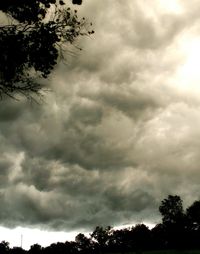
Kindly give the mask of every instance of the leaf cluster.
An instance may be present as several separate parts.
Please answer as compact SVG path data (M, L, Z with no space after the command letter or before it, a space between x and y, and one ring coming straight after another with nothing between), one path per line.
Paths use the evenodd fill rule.
M54 68L58 61L59 57L63 59L64 53L64 47L69 44L74 44L74 43L78 37L92 34L93 32L88 26L85 18L79 19L77 12L67 8L62 0L58 1L54 0L8 0L0 2L0 10L6 13L9 21L8 24L0 27L0 49L1 53L0 58L0 94L4 94L11 95L16 92L25 92L25 95L32 92L37 93L42 88L40 84L36 85L36 80L39 78L47 78Z
M40 20L44 19L48 9L51 7L51 4L56 4L56 0L11 0L7 0L5 1L1 1L0 4L0 10L1 10L6 13L20 22L26 22L30 23L39 21Z

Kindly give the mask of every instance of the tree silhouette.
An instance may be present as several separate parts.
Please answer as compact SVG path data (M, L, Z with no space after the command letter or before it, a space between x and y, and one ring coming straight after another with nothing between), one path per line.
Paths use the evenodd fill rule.
M200 248L200 241L199 243L200 235L200 201L198 200L199 201L195 201L191 206L186 209L187 223L187 230L188 232L187 239L189 246L193 246L195 248Z
M32 254L38 254L42 253L42 246L38 244L35 244L31 246L29 250L29 253Z
M26 252L23 248L19 247L13 247L11 253L14 254L25 254Z
M9 21L7 24L0 27L0 49L1 53L0 58L0 95L6 94L12 97L17 92L29 97L33 93L38 93L42 87L41 82L39 82L39 78L47 78L54 68L58 61L58 59L63 59L66 46L74 43L78 37L92 34L93 32L90 28L85 19L77 17L77 11L66 7L64 1L48 0L8 0L0 2L0 9L6 14ZM74 1L75 4L82 3L79 1Z
M179 222L184 216L182 201L180 197L176 195L175 196L169 195L168 198L167 198L162 201L161 202L161 206L160 204L159 210L162 216L163 225L164 224L175 224Z
M9 253L10 248L9 247L9 243L5 241L2 241L0 244L0 253L4 254Z
M132 249L133 241L130 230L129 228L122 228L124 229L114 230L110 236L109 242L109 246L110 252L118 252L123 253L130 252L133 248Z
M182 199L179 196L175 195L176 196L169 195L168 198L164 199L161 203L159 210L162 216L162 223L164 227L165 237L165 241L168 248L180 248L184 246L184 240L186 237L186 218L185 213L183 209Z
M109 226L107 227L97 226L93 232L87 237L81 233L76 236L75 241L66 242L64 243L60 242L54 243L46 247L42 247L37 244L31 246L30 250L26 251L18 247L9 248L9 244L5 241L0 243L0 253L5 254L19 253L42 254L61 254L65 253L72 254L88 254L97 253L101 254L116 253L141 253L149 251L153 254L155 249L155 253L168 253L164 251L173 249L184 250L194 250L200 249L200 230L199 226L200 222L200 200L196 201L184 211L181 198L176 195L174 196L170 195L162 201L159 209L163 217L162 222L158 224L150 230L145 224L138 224L130 228L119 229L115 230ZM186 253L194 253L189 251Z
M151 237L150 235L151 233L149 229L146 225L142 224L137 224L136 226L132 227L131 231L132 243L132 247L136 252L140 252L141 250L145 250L150 249L151 241Z
M200 201L195 201L191 206L187 208L186 213L189 223L189 226L191 230L200 231Z
M96 251L100 252L101 253L108 249L110 237L111 236L113 232L112 227L108 226L104 228L105 227L97 226L93 232L92 232L91 236L92 240L95 240L96 244Z
M93 243L92 240L84 235L85 234L80 233L76 236L75 241L76 241L78 250L84 253L90 253L92 250L94 246L93 247Z
M152 247L153 249L157 249L161 250L166 248L167 247L166 244L166 233L165 228L162 223L160 223L156 225L154 226L156 227L152 228L151 232L152 238L151 236L152 243Z

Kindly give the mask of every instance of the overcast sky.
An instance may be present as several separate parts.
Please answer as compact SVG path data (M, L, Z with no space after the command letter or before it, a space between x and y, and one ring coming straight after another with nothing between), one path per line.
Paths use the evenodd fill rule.
M76 56L72 57L67 55L67 65L60 63L48 81L53 91L45 95L45 102L39 105L27 103L24 99L19 102L7 100L1 101L0 114L0 225L7 228L23 227L36 229L31 231L33 237L38 234L36 228L48 231L78 232L91 231L98 225L107 225L116 226L143 222L156 223L160 221L158 209L161 200L171 194L181 195L186 207L200 197L200 172L199 168L200 144L200 1L196 0L108 0L85 0L82 6L78 8L80 16L84 16L93 23L95 34L78 42L84 50L80 52L75 50Z

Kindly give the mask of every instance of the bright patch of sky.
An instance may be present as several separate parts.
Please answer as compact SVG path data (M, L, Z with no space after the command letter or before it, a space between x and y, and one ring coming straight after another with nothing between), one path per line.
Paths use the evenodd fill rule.
M200 43L200 37L195 37L191 38L186 38L182 43L182 52L185 59L182 65L181 63L177 71L175 78L177 78L177 83L182 89L195 91L194 92L200 92Z
M18 227L14 229L10 229L2 227L0 227L0 242L5 241L10 243L10 247L21 247L28 250L32 244L38 244L44 247L48 246L52 243L60 242L73 241L74 241L75 237L78 233L79 232L72 232L68 233L64 232L51 232L43 230L26 228L22 227Z

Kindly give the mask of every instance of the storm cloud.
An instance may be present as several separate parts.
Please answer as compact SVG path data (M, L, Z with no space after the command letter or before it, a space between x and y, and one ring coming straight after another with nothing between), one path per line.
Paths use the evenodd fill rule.
M198 11L200 6L199 1L165 1L129 0L125 1L117 0L105 1L85 0L82 6L78 7L79 14L83 15L93 22L95 33L91 38L85 38L79 41L82 52L75 51L75 57L66 55L67 65L61 62L47 82L53 91L45 94L45 101L40 104L32 104L22 99L18 102L7 99L1 100L0 117L0 200L1 204L0 224L7 227L25 226L30 227L37 227L56 230L91 229L98 225L121 225L142 222L158 223L160 219L158 211L159 202L169 194L180 194L187 205L199 197L200 118L199 75L195 78L182 76L181 72L187 59L186 51L187 43L199 37L200 19Z

